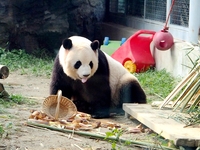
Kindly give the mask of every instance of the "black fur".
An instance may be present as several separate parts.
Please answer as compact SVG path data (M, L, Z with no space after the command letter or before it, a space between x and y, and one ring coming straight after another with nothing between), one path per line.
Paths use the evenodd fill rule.
M64 39L62 43L62 44L64 48L69 50L70 49L72 48L72 43L71 39Z
M93 50L97 50L99 47L99 41L96 40L91 43L91 47Z
M56 57L53 71L51 84L50 87L50 93L51 95L55 95L59 89L62 90L62 95L70 99L73 97L74 101L75 104L79 112L80 111L85 112L93 115L91 116L95 118L100 118L109 117L109 112L111 97L111 92L109 84L109 73L108 64L105 56L103 52L99 50L99 66L95 74L85 83L83 83L79 80L74 80L67 76L63 71L62 67L59 62L59 56Z

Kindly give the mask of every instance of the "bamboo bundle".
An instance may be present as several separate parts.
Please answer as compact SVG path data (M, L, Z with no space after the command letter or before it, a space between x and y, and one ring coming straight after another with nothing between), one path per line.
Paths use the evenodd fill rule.
M198 62L198 64L193 69L188 76L185 77L175 88L165 99L159 108L161 109L165 107L171 101L173 101L172 109L175 111L176 110L180 110L180 112L184 112L189 113L200 108L199 103L200 105L200 62Z

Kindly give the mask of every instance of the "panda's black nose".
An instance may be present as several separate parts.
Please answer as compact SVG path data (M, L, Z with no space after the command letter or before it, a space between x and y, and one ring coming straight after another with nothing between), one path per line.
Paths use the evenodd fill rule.
M82 76L87 77L91 74L86 74Z

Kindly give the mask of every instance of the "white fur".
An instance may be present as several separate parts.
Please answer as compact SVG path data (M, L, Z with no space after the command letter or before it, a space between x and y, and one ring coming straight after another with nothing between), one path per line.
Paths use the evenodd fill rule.
M69 50L65 50L63 46L61 46L59 53L59 59L60 63L62 66L65 73L66 74L70 77L75 80L77 79L82 80L86 80L89 78L95 73L98 67L98 54L97 50L96 53L90 48L91 41L85 38L76 36L74 36L70 38L72 41L72 48ZM129 71L122 66L122 64L117 61L105 53L104 53L108 62L110 75L109 76L109 82L111 90L111 93L112 99L118 99L119 97L119 89L121 88L122 84L124 84L128 82L137 80L137 78L132 75ZM74 65L79 59L82 63L81 67L78 69L74 69ZM89 63L92 59L93 63L93 68L91 69L89 65ZM88 78L86 79L83 75L86 74L90 74ZM111 101L115 103L112 105L117 105L117 101Z
M85 38L77 36L71 36L73 37L68 38L72 40L72 47L70 50L64 49L64 47L62 45L59 51L59 59L60 63L63 68L65 74L66 74L70 77L75 80L77 79L82 80L86 80L92 76L96 71L98 67L98 52L91 49L91 45L90 47L91 41ZM79 59L82 63L82 65L77 69L74 68L74 65ZM93 63L93 68L91 69L89 65L90 61L94 62ZM82 75L88 74L90 75L87 78Z
M110 75L109 77L109 81L111 90L111 95L113 99L118 99L119 97L119 89L121 88L122 84L124 84L128 82L136 80L137 81L138 81L136 77L130 73L127 69L125 69L123 65L105 53L105 54L108 62ZM111 101L114 102L114 106L115 104L116 106L118 101Z

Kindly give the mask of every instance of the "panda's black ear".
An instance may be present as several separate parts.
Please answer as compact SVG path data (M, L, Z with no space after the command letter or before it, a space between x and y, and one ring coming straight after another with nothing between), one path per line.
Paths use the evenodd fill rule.
M62 43L63 47L66 49L71 49L72 47L72 43L71 39L64 39Z
M99 47L99 42L100 41L96 40L91 43L91 47L93 50L97 50Z

